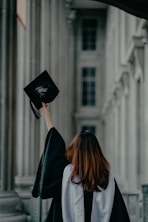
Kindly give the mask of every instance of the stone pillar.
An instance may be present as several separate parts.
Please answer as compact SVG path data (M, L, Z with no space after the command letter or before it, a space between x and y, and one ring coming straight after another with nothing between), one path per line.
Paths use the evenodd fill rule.
M129 74L126 70L123 74L123 83L124 89L125 105L125 130L124 128L125 132L125 157L124 161L125 175L125 179L124 183L126 191L127 190L129 189L129 180L130 176L129 171L129 165L130 159L129 152L130 148L129 143L129 128L130 124L129 111ZM126 181L128 182L125 183L125 180Z
M128 138L128 129L129 131L128 124L129 124L128 121L129 121L128 116L129 112L128 107L128 91L129 93L128 86L128 74L126 70L123 69L128 69L123 67L122 68L122 78L121 76L122 90L121 107L121 163L120 161L121 167L121 172L122 178L123 190L126 191L128 187L128 182L126 184L125 181L128 181L127 174L127 172L129 169L128 165L129 155L129 143L127 142Z
M121 172L121 85L118 81L116 86L115 93L116 104L115 113L115 119L116 117L115 122L115 143L116 151L115 149L116 155L115 153L116 157L115 159L116 165L116 170L115 168L116 175L118 179L118 183L121 184L121 175L122 177Z
M71 111L71 106L69 98L72 100L70 96L71 96L71 87L73 87L72 82L72 74L70 67L71 58L70 55L70 46L69 48L70 42L69 33L67 20L66 15L66 10L67 10L66 6L63 1L51 0L51 55L50 59L51 69L51 74L53 77L59 88L60 92L58 96L52 105L52 113L54 113L53 118L55 125L59 130L62 134L66 142L68 141L70 137L68 132L71 127L71 115L70 117ZM63 118L63 113L65 113L64 117L66 118ZM70 19L73 20L72 16ZM61 80L62 77L62 82ZM66 108L69 107L68 109Z
M114 98L111 97L109 101L107 103L105 109L105 114L104 112L105 116L104 115L106 123L105 130L105 147L103 147L103 151L105 155L110 163L112 168L114 168L114 138L115 129L113 128L114 116L113 107L113 103L114 103L112 99Z
M51 41L51 49L50 60L51 68L50 66L51 75L57 84L60 89L60 86L58 83L58 35L59 37L58 28L58 13L57 4L58 6L57 0L52 0L50 1L51 7L51 12L50 19L51 31L50 35ZM57 122L58 116L58 107L57 102L58 104L59 97L61 97L61 89L60 92L60 93L55 101L53 102L52 107L52 113L54 113L54 117L52 114L53 122L54 122L56 127L59 128L58 125L58 120Z
M108 107L108 103L106 103L105 112L104 111L105 125L105 147L103 149L104 154L106 155L107 159L109 159L109 155L108 151L109 145L109 118Z
M119 107L120 105L118 99L117 101L117 97L116 92L117 94L116 90L114 94L115 98L115 102L114 113L115 118L114 119L114 126L115 130L114 139L115 142L113 143L115 144L114 151L115 152L114 157L115 155L114 164L114 170L113 168L115 175L114 175L116 179L119 173L118 171L119 167L119 141L118 143L119 139Z
M120 29L119 27L120 33L120 42L121 46L119 47L121 47L120 52L120 59L121 57L120 62L120 64L124 64L125 61L124 61L126 53L126 35L125 37L126 29L126 23L125 25L126 19L126 12L121 10L120 11Z
M33 199L32 201L31 194L32 186L34 182L34 176L36 173L41 153L44 147L44 141L42 140L43 143L41 147L40 136L41 132L40 129L40 125L41 121L36 119L30 107L29 99L24 92L23 99L23 112L21 113L23 116L23 125L21 125L23 129L23 139L17 144L22 146L17 146L18 158L18 164L16 182L17 191L21 197L23 201L25 210L27 214L34 215L34 212L38 213L35 216L39 218L39 210L38 206L40 203L40 199ZM24 62L25 66L21 74L24 76L23 82L24 86L28 84L31 80L33 80L41 71L45 71L40 68L41 55L43 57L43 49L41 52L41 48L46 48L46 41L43 45L43 38L40 42L41 31L41 27L43 20L41 20L41 13L42 9L40 0L34 1L27 0L27 15L26 30L24 33L24 43L21 38L19 43L25 44L25 48L19 51L19 59L23 53L25 54L23 62ZM42 35L47 35L47 31L46 33L44 29ZM18 103L18 114L21 110ZM43 59L46 57L44 55ZM20 133L18 131L18 136ZM33 220L33 218L30 219Z
M137 190L137 169L136 171L137 165L137 152L136 147L137 149L136 138L136 109L135 111L136 103L136 84L134 79L131 73L130 74L130 90L129 101L130 99L129 105L130 103L129 110L129 116L130 120L129 133L129 143L130 147L129 152L130 159L129 168L130 175L129 182L130 186L129 187L130 190L129 191L133 192L133 190Z
M0 104L0 122L1 126L0 151L0 221L5 222L16 222L27 221L26 216L22 213L21 208L21 203L19 198L15 192L14 189L15 162L16 156L16 101L17 97L16 92L16 34L16 1L14 0L12 1L4 0L0 2L0 93L1 97Z
M110 146L111 148L110 141L110 136L111 138L110 132L111 134L110 127L110 118L111 120L110 115L110 110L111 112L110 107L110 103L109 100L107 104L106 115L106 133L105 131L106 137L106 146L104 152L105 150L105 155L110 163L111 161L111 155Z
M42 0L41 3L41 29L40 27L41 33L41 37L40 35L41 41L40 62L40 70L41 72L45 70L47 70L53 79L55 78L54 74L52 73L51 72L51 56L52 58L51 49L51 1L47 0ZM40 121L40 156L43 151L44 147L45 139L47 133L47 129L45 121L42 115L39 121ZM47 200L41 200L40 198L40 210L41 212L40 219L41 217L44 222L46 218L48 213L51 201L51 199Z
M40 27L41 33L41 37L40 35L41 41L40 61L40 70L41 72L45 70L47 70L51 76L52 78L51 69L51 7L50 3L51 4L49 0L45 0L41 1L41 29ZM44 118L41 117L40 122L40 154L42 153L44 146L45 141L45 137L47 133L47 128L45 123Z
M75 65L74 67L75 61L74 52L75 48L75 44L74 27L73 21L71 18L69 26L69 36L70 34L69 41L69 60L70 58L69 65L69 77L66 78L69 78L69 86L68 90L70 94L68 98L69 98L69 104L71 112L69 112L69 127L73 129L72 130L69 140L73 137L73 135L75 132L75 126L74 115L75 99L75 94L76 87L72 87L75 85L75 72L74 74ZM72 90L70 89L75 88ZM68 76L68 73L67 74Z
M110 132L111 136L110 139L112 148L111 153L112 151L112 164L111 168L113 169L115 175L116 165L116 160L117 162L116 156L117 152L116 154L116 103L114 95L114 94L113 92L112 100L111 105L112 103L111 107L112 111L111 112L111 124L110 129L111 127Z
M64 17L66 17L66 15L64 15L64 10L63 12L64 7L63 2L65 1L57 1L57 11L58 15L57 20L57 36L58 36L57 40L58 48L57 53L58 61L57 80L58 84L60 88L60 94L57 100L58 104L57 108L58 110L58 128L62 134L65 140L65 136L67 136L65 132L67 127L67 118L63 118L63 113L65 113L65 116L69 116L67 114L67 110L65 109L67 106L66 102L67 98L67 90L68 80L69 80L66 75L67 73L67 66L65 61L67 50L67 46L68 42L67 35L65 27L66 21ZM62 77L62 82L61 80Z
M131 70L131 101L130 105L132 105L131 108L132 113L131 114L131 118L133 126L133 137L131 141L133 144L134 153L135 155L133 160L135 163L133 167L134 171L135 171L133 175L134 175L136 183L132 184L136 184L138 189L140 188L141 180L143 174L142 170L143 166L143 149L144 145L143 141L144 139L143 134L144 118L143 120L144 113L143 88L144 90L143 86L144 74L143 76L144 70L144 48L143 37L141 36L134 36L133 39L133 48L129 57L130 66ZM132 108L135 107L134 109Z
M144 63L145 77L144 75L145 82L144 80L145 87L144 85L145 90L144 95L144 105L145 103L144 112L145 110L144 117L144 129L145 141L144 158L144 176L145 180L144 182L145 184L148 180L147 166L148 160L148 150L147 146L148 142L148 74L147 76L148 68L148 61L147 63L148 59L148 26L147 26L146 32L147 38L146 36L147 44L145 45L144 56L145 60Z
M71 3L69 1L69 6L65 3L64 17L65 29L66 38L65 41L66 52L65 59L65 73L66 85L65 97L66 97L65 106L70 108L66 109L65 110L67 118L67 127L64 132L66 141L66 142L70 143L71 139L75 133L74 116L75 98L74 99L75 91L76 87L74 87L75 83L75 75L74 71L75 67L75 56L74 58L75 51L75 47L74 49L75 43L75 35L74 31L75 21L75 17L76 15L75 10L71 9L70 6ZM67 129L68 129L68 132L70 133L67 133ZM66 95L68 94L68 96L66 96ZM66 16L67 13L67 18Z
M19 22L17 24L17 84L18 82L16 89L17 93L16 110L16 132L17 136L16 141L16 152L17 156L16 161L16 167L15 188L16 192L17 192L21 199L23 205L23 209L28 216L30 212L30 204L29 199L30 201L31 192L30 187L32 186L33 180L29 173L30 166L29 162L30 162L29 154L30 148L29 142L30 143L29 137L30 133L30 128L29 123L30 125L29 114L30 112L29 101L26 95L25 94L23 89L27 83L29 83L30 79L28 65L30 56L29 55L30 46L28 46L28 41L29 32L30 12L28 5L26 0L27 21L26 23L27 29L23 29L23 28Z
M121 116L120 122L121 120L121 127L120 132L121 136L120 134L121 139L120 146L120 159L121 171L122 179L121 177L122 181L122 189L124 189L125 181L125 161L126 163L125 154L125 148L126 150L125 145L126 138L125 135L125 126L126 128L125 123L126 125L125 118L125 114L126 116L125 109L125 98L123 90L123 89L122 87L121 103L121 114L120 118ZM120 86L123 87L123 86L124 85Z
M120 9L115 9L114 12L114 19L115 27L116 25L117 29L115 29L115 50L114 48L115 52L115 74L114 78L117 78L117 76L116 76L118 73L120 61L120 57L121 43L121 38L119 28L120 30L120 22L121 18L120 13Z

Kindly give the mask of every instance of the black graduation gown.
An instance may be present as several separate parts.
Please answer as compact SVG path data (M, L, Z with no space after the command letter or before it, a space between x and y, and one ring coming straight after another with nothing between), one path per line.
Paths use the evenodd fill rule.
M61 193L62 179L63 171L66 165L69 164L68 160L66 159L65 152L65 143L63 139L56 129L55 128L51 128L48 133L46 138L44 151L43 151L36 176L36 178L32 192L32 197L36 197L40 196L42 199L53 198L52 202L47 219L46 221L51 222L63 222L62 218L61 203Z
M64 169L69 163L65 155L65 143L62 137L57 130L53 126L49 131L46 138L44 150L40 160L32 193L32 197L36 197L40 196L42 199L53 198L52 202L47 218L46 222L63 222L62 217L61 200L61 196L62 178ZM113 207L110 222L130 222L128 215L122 196L116 182L115 184L115 194ZM88 218L91 214L91 208L93 192L91 195L84 191L84 196L85 210L86 218L85 222L89 222Z
M117 184L116 179L115 182L115 193L113 205L110 221L111 222L130 222L129 216L124 202L122 195Z

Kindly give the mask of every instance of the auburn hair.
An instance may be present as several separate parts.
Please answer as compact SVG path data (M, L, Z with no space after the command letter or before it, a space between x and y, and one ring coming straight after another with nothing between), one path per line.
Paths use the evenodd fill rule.
M79 184L81 183L84 190L90 192L96 191L100 191L99 186L104 189L107 187L109 178L110 165L103 154L102 150L98 141L96 137L92 132L88 131L82 131L76 135L69 146L66 150L66 156L69 162L73 163L73 168L71 176L71 181L74 183ZM80 179L80 181L76 182L74 180L77 175L79 175Z

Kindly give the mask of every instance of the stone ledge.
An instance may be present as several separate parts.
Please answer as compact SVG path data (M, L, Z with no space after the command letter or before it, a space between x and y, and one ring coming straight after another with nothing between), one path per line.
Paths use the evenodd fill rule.
M22 210L22 204L20 199L18 195L14 192L8 192L4 191L3 193L1 190L0 195L0 222L25 222L27 221L27 217L26 216Z
M19 215L15 216L9 216L1 217L0 215L0 222L27 222L27 219L26 215Z

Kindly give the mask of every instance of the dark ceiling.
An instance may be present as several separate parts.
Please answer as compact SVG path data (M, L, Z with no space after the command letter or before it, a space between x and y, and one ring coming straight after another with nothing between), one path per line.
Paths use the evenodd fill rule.
M96 0L94 1L106 3L114 6L124 10L127 12L132 14L138 17L145 18L143 19L148 19L148 0Z

